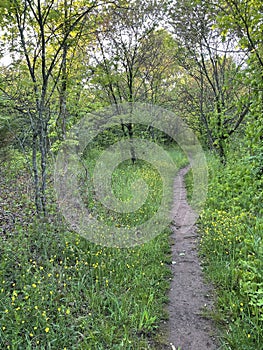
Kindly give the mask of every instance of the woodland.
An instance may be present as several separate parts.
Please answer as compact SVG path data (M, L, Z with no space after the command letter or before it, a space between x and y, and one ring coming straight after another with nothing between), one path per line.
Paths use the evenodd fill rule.
M208 170L208 189L206 202L198 220L200 239L199 252L207 280L214 285L216 293L215 311L208 315L217 324L220 349L262 350L263 338L263 117L263 6L262 0L111 0L2 0L0 4L0 257L0 349L169 349L169 343L160 333L160 326L167 317L165 310L170 273L170 227L148 242L134 247L107 247L88 241L68 226L58 208L54 191L54 161L71 128L85 116L96 116L97 111L110 106L118 107L125 103L158 106L172 112L183 120L199 140L206 158ZM147 184L149 192L146 201L139 211L126 214L110 213L92 197L92 186L89 181L101 152L117 141L139 139L153 141L168 152L180 169L188 163L187 157L170 136L151 126L146 127L129 122L103 130L84 151L83 160L88 176L80 180L83 192L87 186L85 201L93 214L110 226L134 226L155 214L162 199L162 178L151 163L139 159L131 146L131 157L114 169L112 184L115 194L123 202L133 197L132 183L142 178ZM190 197L193 186L191 173L185 178ZM90 124L96 123L96 118L90 118Z

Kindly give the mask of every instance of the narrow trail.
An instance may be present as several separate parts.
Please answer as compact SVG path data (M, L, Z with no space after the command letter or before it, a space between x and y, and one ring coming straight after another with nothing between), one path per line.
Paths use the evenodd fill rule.
M213 322L209 319L204 317L203 312L212 308L212 290L204 281L197 250L198 239L196 228L193 224L197 216L187 202L187 195L184 181L184 177L191 167L189 166L180 170L175 179L174 186L174 205L172 210L173 226L173 233L171 237L172 243L172 264L171 268L173 276L170 285L168 309L169 319L168 323L169 339L171 349L190 350L214 350L218 349L215 340L213 328Z

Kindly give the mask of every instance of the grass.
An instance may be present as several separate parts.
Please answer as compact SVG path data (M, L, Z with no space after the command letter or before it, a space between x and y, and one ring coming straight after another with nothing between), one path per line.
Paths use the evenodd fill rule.
M217 304L214 316L222 329L222 349L262 350L263 341L263 243L263 230L262 203L257 197L262 196L262 178L255 175L255 165L250 163L243 159L233 159L224 167L214 158L209 158L210 181L208 197L205 209L201 216L200 223L201 236L200 253L203 257L206 274L216 287L217 295Z
M0 348L16 350L33 349L81 349L85 350L126 349L154 349L153 340L163 319L167 317L164 311L164 304L167 300L166 293L169 286L168 279L170 272L168 265L170 261L169 228L144 244L129 248L104 247L91 242L71 231L61 221L54 208L49 220L29 219L27 215L22 222L18 220L11 231L1 235L0 256ZM140 212L114 218L122 225L134 225L134 220L142 221L154 214L161 198L160 183L161 179L156 170L148 164L139 161L135 168L125 162L115 171L113 187L116 195L122 200L132 198L130 182L142 177L148 181L149 195ZM171 150L172 156L180 167L187 161L177 150ZM95 210L106 221L105 211L102 207ZM16 197L12 207L9 202L9 211L15 210L17 199ZM122 183L129 184L123 191ZM27 211L25 200L23 204ZM88 201L91 206L94 202Z
M2 275L1 286L1 347L15 349L39 348L48 349L117 349L121 347L125 349L147 348L147 334L155 329L164 315L160 306L165 302L165 291L167 287L167 277L169 273L167 267L169 247L167 243L168 231L146 245L131 249L104 248L90 243L83 238L66 231L58 232L55 225L34 223L29 226L27 232L17 230L16 237L2 245L1 266Z

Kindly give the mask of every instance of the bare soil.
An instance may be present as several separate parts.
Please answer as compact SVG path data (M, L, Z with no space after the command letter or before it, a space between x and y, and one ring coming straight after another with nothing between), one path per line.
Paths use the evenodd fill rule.
M215 330L212 320L205 316L209 314L213 306L213 292L212 287L205 283L200 262L198 255L198 238L197 229L194 224L197 217L193 210L187 202L187 195L184 181L184 177L190 168L190 165L180 170L175 179L174 186L174 205L172 210L173 224L173 233L171 237L172 251L172 262L171 269L173 277L172 276L169 294L169 302L167 308L169 319L166 324L168 332L170 347L173 350L211 350L220 349L216 342Z

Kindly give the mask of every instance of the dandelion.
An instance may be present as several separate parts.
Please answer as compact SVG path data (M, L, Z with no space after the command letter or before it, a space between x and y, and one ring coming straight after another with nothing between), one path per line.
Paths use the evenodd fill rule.
M249 334L247 334L247 337L250 338L252 336Z
M48 333L50 329L49 327L46 327L45 330L46 333Z
M33 288L36 288L37 286L34 282L32 285Z

